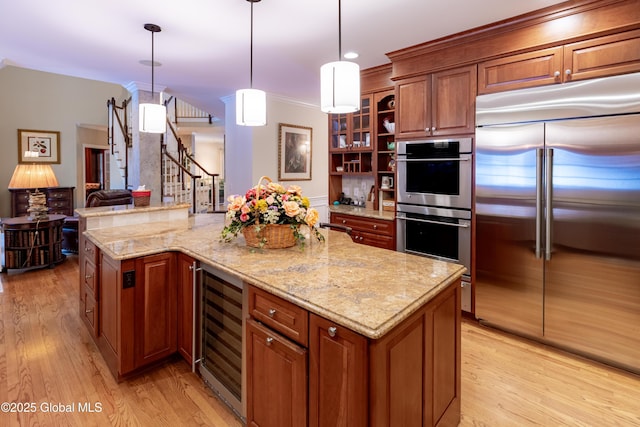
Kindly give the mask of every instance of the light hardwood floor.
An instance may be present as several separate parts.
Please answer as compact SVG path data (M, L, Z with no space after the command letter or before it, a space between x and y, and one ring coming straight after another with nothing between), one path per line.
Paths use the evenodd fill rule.
M72 256L56 268L0 276L0 402L7 402L16 409L34 404L34 412L0 412L0 426L204 426L233 427L242 425L218 401L183 360L175 359L148 373L119 384L113 378L78 316L78 274L77 257ZM640 377L574 356L465 321L462 336L462 426L640 426ZM81 412L81 405L90 405L96 411L99 403L101 409L96 412Z

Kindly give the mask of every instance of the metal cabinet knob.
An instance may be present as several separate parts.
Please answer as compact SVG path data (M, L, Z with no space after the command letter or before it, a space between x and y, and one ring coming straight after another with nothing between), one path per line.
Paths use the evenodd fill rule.
M345 224L346 224L346 220L342 220L342 223Z
M95 276L91 275L85 275L85 280L89 280L93 278Z
M273 318L276 313L276 309L272 309L274 308L268 310L270 311L268 313L269 317Z
M554 73L554 77L556 77L556 78L560 76L561 72L560 74L560 71L555 71Z
M85 314L89 314L93 313L93 309L87 309L86 311L85 309Z
M572 74L572 70L570 69L566 69L565 72L566 75L570 75Z
M271 345L274 339L271 337L267 337L266 340L266 345L269 346Z
M374 231L375 230L377 230L377 226L375 223L373 226Z
M328 333L330 337L335 337L337 334L337 328L332 326L328 328Z

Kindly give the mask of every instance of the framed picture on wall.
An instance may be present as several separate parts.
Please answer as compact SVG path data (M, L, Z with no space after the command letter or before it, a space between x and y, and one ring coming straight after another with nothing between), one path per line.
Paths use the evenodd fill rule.
M19 163L45 163L60 164L60 132L56 131L26 130L22 129L18 129L18 143ZM30 155L30 153L37 153L37 157L34 155Z
M279 181L304 180L311 180L312 142L312 128L282 123L279 123L278 167Z

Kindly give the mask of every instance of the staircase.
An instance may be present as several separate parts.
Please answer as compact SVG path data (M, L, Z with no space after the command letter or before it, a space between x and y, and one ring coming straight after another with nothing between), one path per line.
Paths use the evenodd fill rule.
M116 104L115 98L111 98L107 103L108 107L108 142L111 148L111 161L115 161L118 172L120 182L117 182L116 178L110 175L109 180L110 184L109 188L129 188L128 179L128 151L132 144L132 139L129 122L129 111L128 106L131 98L124 100L120 106Z
M220 188L221 184L217 174L210 173L196 161L177 133L174 123L189 121L204 121L208 124L212 124L212 116L172 97L164 103L167 108L167 131L162 137L162 180L161 197L163 202L185 203L190 204L190 213L212 213L220 210L222 205L219 201ZM128 150L132 145L132 140L128 116L130 112L129 104L130 100L123 101L122 105L118 106L113 98L108 101L109 117L109 143L111 147L112 161L117 162L119 172L124 184L122 188L131 188L128 179Z

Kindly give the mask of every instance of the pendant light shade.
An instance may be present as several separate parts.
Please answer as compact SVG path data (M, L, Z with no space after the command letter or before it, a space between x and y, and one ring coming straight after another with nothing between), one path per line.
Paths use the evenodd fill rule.
M139 104L139 131L149 133L166 133L166 107L160 104L146 103Z
M251 126L262 126L266 125L266 94L264 91L256 89L241 89L236 92L236 122L238 125Z
M321 111L329 113L346 113L358 111L360 103L360 71L359 66L355 63L347 61L335 61L323 65L320 70L321 86Z
M149 133L166 133L166 108L163 104L149 103L141 103L139 106L139 131ZM154 68L155 64L154 55L154 33L162 31L160 26L153 24L145 24L144 28L151 32L152 37L151 52L151 58L152 78L151 82L152 96L152 101L154 97Z
M263 90L254 89L252 84L253 54L253 4L261 0L246 0L251 3L250 57L250 89L243 89L236 91L236 124L243 126L262 126L266 125L266 94Z
M347 61L342 61L341 36L341 0L338 0L338 61L328 63L323 65L320 70L321 88L321 111L329 113L348 113L358 111L360 107L360 73L359 66L355 63Z

